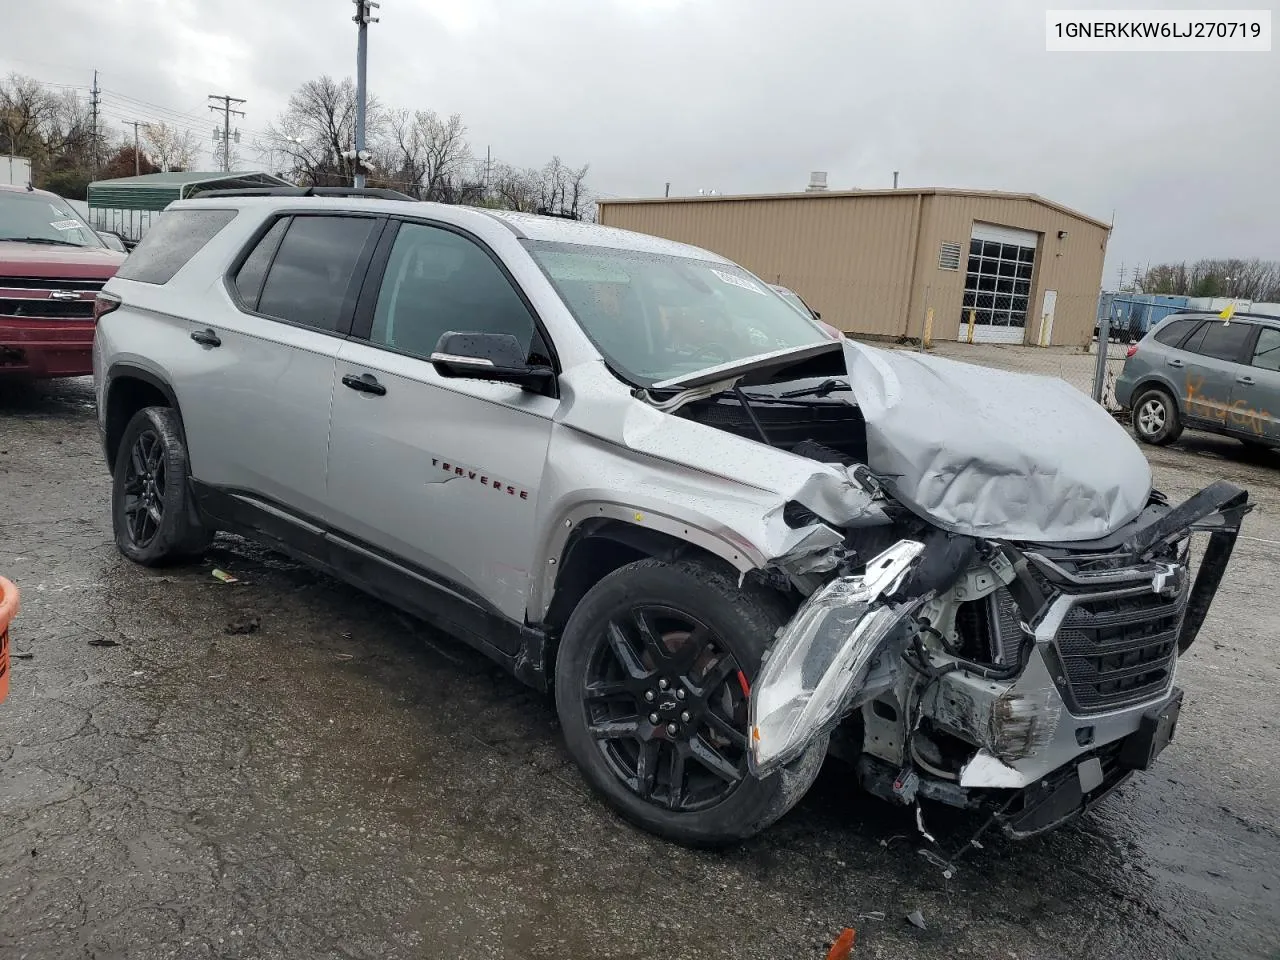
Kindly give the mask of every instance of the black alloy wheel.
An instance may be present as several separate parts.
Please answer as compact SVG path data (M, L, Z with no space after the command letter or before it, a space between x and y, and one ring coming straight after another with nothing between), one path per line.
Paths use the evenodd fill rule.
M131 543L137 548L145 548L151 545L160 531L164 520L165 493L167 477L164 447L155 429L144 429L136 438L129 452L124 484L126 528Z
M166 407L147 407L135 413L122 434L113 459L112 520L115 542L121 553L132 561L149 566L183 561L196 556L208 546L214 532L199 516L191 498L190 469L181 423L176 411Z
M588 729L613 773L639 798L679 812L697 811L724 801L747 776L748 680L738 664L710 627L691 615L669 607L649 604L633 606L627 615L609 619L589 662L582 694L588 709Z
M750 684L771 641L795 611L782 595L712 558L640 559L609 572L582 597L568 619L555 654L555 701L567 748L593 790L630 822L663 838L695 846L724 846L757 834L792 808L810 787L826 755L827 737L817 738L799 759L761 779L748 766Z

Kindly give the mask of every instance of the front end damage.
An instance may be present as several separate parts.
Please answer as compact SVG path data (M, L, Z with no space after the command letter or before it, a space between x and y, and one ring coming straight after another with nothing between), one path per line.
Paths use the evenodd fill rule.
M856 530L835 562L835 575L813 591L777 638L752 688L750 765L757 776L768 776L796 758L819 737L832 735L833 750L854 759L862 785L875 795L904 806L923 799L991 813L1010 836L1025 837L1053 828L1097 802L1136 771L1148 768L1174 735L1183 694L1175 685L1176 659L1194 642L1221 579L1249 502L1245 490L1219 481L1174 509L1154 494L1137 517L1102 538L1051 545L1028 540L954 533L920 519L894 528L909 534L868 559L860 559ZM1208 542L1193 579L1191 540L1194 533L1208 533Z

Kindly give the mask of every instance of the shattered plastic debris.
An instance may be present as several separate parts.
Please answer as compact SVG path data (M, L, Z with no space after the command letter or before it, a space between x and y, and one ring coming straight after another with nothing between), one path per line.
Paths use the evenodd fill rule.
M214 568L211 573L214 578L224 583L236 583L240 582L235 576L218 568Z
M944 879L949 880L953 878L954 874L954 864L941 856L925 848L921 848L917 851L932 864L941 868Z
M88 645L98 647L114 647L119 645L118 641L113 640L105 637L96 637L87 641Z
M29 651L11 651L10 656L14 659L26 660L34 658L34 653Z
M852 928L844 928L834 941L826 956L826 960L848 960L856 943L856 930Z
M918 909L912 911L906 915L906 920L919 929L926 930L927 928L922 912Z
M918 803L916 809L916 818L918 830L925 839L935 844L938 842L934 836L930 834L926 827L924 822L922 809Z

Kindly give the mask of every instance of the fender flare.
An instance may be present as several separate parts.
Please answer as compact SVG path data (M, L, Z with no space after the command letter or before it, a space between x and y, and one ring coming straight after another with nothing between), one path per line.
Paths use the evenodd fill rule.
M716 531L667 515L621 503L596 501L577 504L562 513L551 528L552 533L533 572L527 616L530 622L541 623L549 610L561 564L576 533L589 521L596 519L616 521L598 535L645 549L654 545L661 546L671 540L680 541L719 557L742 573L765 566L766 558L747 541L726 528Z
M102 394L102 407L100 418L104 458L109 468L113 467L114 451L110 449L109 444L107 416L110 409L112 389L120 379L136 379L154 388L166 398L169 407L173 409L185 442L185 429L180 405L176 394L164 374L157 368L144 361L138 360L114 362L105 373Z

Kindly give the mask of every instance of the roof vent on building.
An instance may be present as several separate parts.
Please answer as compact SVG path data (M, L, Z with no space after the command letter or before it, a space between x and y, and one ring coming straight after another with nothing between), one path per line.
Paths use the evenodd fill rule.
M827 190L827 172L823 171L813 171L810 175L809 183L806 189L807 192L817 192Z

